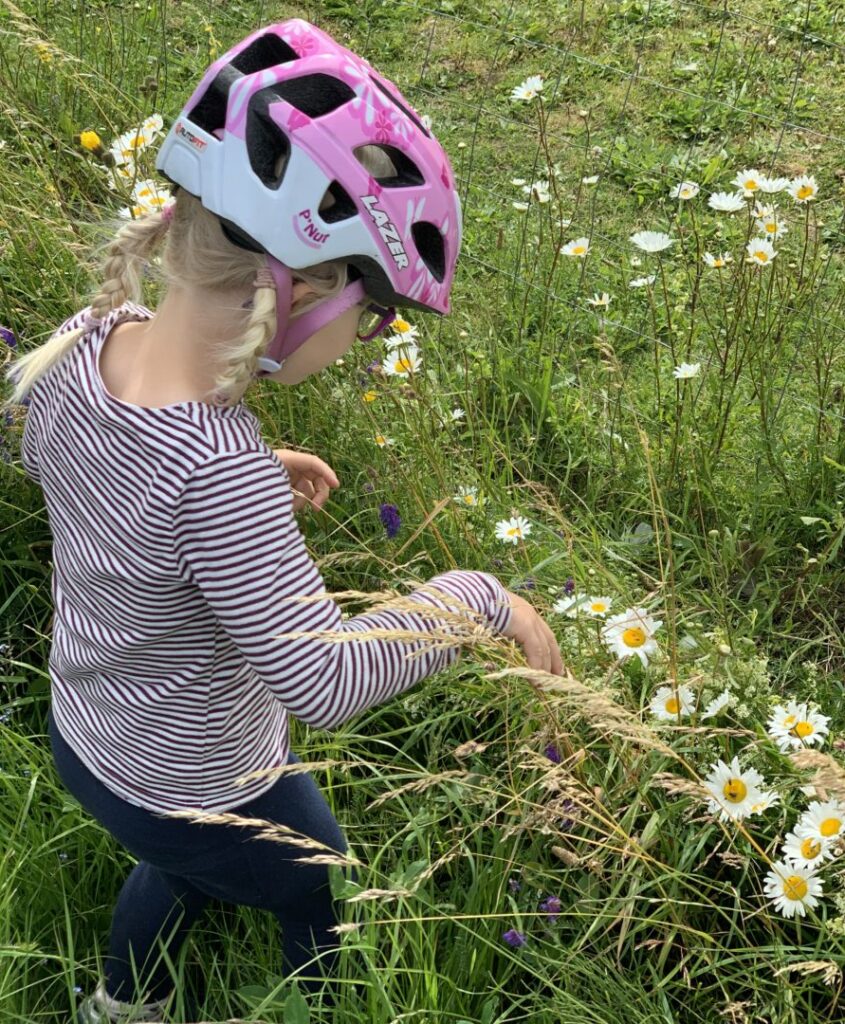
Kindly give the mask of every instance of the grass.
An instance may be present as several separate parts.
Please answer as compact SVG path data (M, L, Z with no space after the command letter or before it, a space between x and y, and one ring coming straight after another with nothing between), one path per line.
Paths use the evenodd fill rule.
M0 183L0 309L24 350L44 339L91 292L90 225L121 205L72 136L91 128L108 140L156 110L170 123L207 62L259 24L298 15L314 20L393 78L417 110L428 114L454 165L464 206L464 240L449 318L409 317L420 330L423 370L409 383L365 373L384 348L374 341L295 389L259 384L249 396L269 444L313 450L331 464L343 484L322 512L299 521L330 592L402 587L453 567L488 570L532 601L555 630L570 673L562 682L530 675L515 647L499 640L402 696L359 715L329 736L292 719L292 747L309 761L363 868L360 889L335 876L348 923L339 970L344 992L336 1012L301 1005L278 970L280 947L269 914L219 906L197 926L172 971L181 988L205 977L204 1020L428 1022L831 1022L840 1020L845 899L837 861L826 865L820 906L796 920L783 917L763 893L766 871L812 796L845 796L834 769L842 763L845 433L843 429L843 69L845 4L658 0L398 3L216 4L1 2L4 170ZM4 1021L69 1021L78 988L96 984L113 902L133 860L60 786L47 743L51 539L41 491L23 476L16 454L25 408L5 424L1 545L5 704L0 736L5 836L0 884L0 1003ZM820 197L805 210L776 195L789 227L769 268L743 263L749 215L714 214L705 200L748 166L776 175L815 174ZM600 640L600 622L553 611L567 577L581 591L613 597L612 612L643 605L662 621L659 658L616 661ZM781 802L739 823L716 820L697 788L718 757L761 772ZM828 777L778 750L765 729L774 707L795 697L830 715ZM648 708L657 687L690 686L700 713L659 723ZM667 230L678 242L659 257L637 251L627 239L639 229ZM495 539L495 522L523 514L533 529L513 547ZM550 202L513 208L527 197L511 179L552 181ZM511 103L510 90L533 73L546 78L541 101ZM722 717L702 720L700 709L727 686L736 700ZM400 509L403 530L387 540L377 512L384 501ZM488 504L459 508L448 498L462 485L478 487ZM680 205L668 191L684 178L702 185L697 199ZM561 244L584 235L592 241L585 261L560 255ZM702 364L697 378L676 382L671 370L683 360ZM724 272L704 266L704 251L733 253ZM556 921L538 908L549 895L562 901ZM613 297L607 311L585 302L604 290ZM631 278L653 274L653 288L629 288ZM511 928L527 937L517 948L502 940ZM377 431L397 441L379 449Z

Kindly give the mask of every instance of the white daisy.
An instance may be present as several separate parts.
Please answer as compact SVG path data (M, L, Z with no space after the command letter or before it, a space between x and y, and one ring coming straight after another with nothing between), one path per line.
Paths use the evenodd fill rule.
M746 262L755 263L760 266L765 266L771 263L777 254L769 240L765 238L755 238L748 242L746 249L747 253Z
M673 370L673 376L678 380L695 378L699 374L701 363L682 363Z
M743 193L739 192L727 193L729 192L716 192L711 194L708 200L708 205L713 209L722 212L737 212L744 209Z
M756 199L751 209L752 216L757 219L762 219L770 217L774 214L775 209L774 205L761 202Z
M801 749L806 746L815 744L819 746L823 745L825 735L828 731L829 718L816 711L808 711L806 704L789 701L785 709L781 704L776 707L768 723L769 736L776 741L781 751L785 752L790 749Z
M453 500L462 505L472 507L479 507L486 503L486 498L478 496L478 488L474 487L460 486Z
M632 244L645 251L654 253L665 250L673 244L675 240L668 235L662 232L646 231L640 231L633 234L629 240Z
M138 129L131 129L121 135L111 144L110 151L114 158L116 164L121 164L135 157L135 153L150 146L155 139L157 132L145 129L142 124Z
M571 618L576 618L579 612L583 610L590 597L584 592L579 592L560 599L553 606L553 610L559 614L563 614Z
M385 436L381 434L375 434L374 439L375 443L380 447L395 444L395 440L391 438Z
M417 347L412 343L400 345L392 349L382 364L382 370L386 375L406 377L414 373L420 369L421 363Z
M143 131L156 135L163 133L163 119L160 114L154 113L145 119L142 123Z
M416 339L418 332L418 328L412 325L402 317L398 317L388 325L397 333L391 336L391 339L398 336L408 340Z
M836 856L832 843L815 836L809 835L802 836L792 831L787 834L785 842L782 847L782 855L785 860L803 867L815 868L823 864L826 859L832 859Z
M583 607L583 611L589 616L595 618L603 618L608 611L612 603L612 598L604 596L591 596Z
M704 781L704 786L712 796L708 801L708 809L713 813L718 812L720 820L739 820L753 813L754 804L760 802L764 795L759 785L765 781L753 767L743 771L739 764L738 756L734 756L729 766L721 759L711 766L711 772Z
M465 410L459 407L457 407L451 411L450 418L453 422L462 421L465 417Z
M602 307L608 307L612 298L606 291L600 294L596 293L593 298L587 298L586 302L595 307L601 306Z
M561 254L576 257L584 258L589 251L590 245L589 239L585 237L581 237L573 240L567 243L560 250Z
M693 692L687 684L682 684L677 687L677 696L671 686L662 686L657 689L649 705L651 712L660 720L677 720L678 714L682 716L692 714L695 709L695 698Z
M682 181L671 189L669 194L671 198L682 200L688 200L693 198L699 194L700 187L696 182L690 181Z
M599 175L594 175L581 178L583 184L592 185L597 183L599 179Z
M511 204L514 209L521 211L525 211L529 209L529 204L524 202L515 201Z
M805 916L807 907L815 908L819 902L816 897L822 895L823 884L821 879L808 869L782 861L774 863L765 880L764 889L767 897L774 902L776 908L786 917Z
M768 791L757 795L758 799L752 802L750 813L755 814L761 813L767 809L780 801L780 796L776 793L772 791Z
M656 278L655 275L649 275L647 276L635 278L630 281L628 286L631 288L639 288L653 284Z
M511 96L511 101L530 100L536 97L543 90L543 79L542 75L535 75L529 77L513 89Z
M776 240L788 232L788 228L784 221L773 213L756 221L756 227L763 237Z
M710 267L719 269L727 265L728 263L733 262L733 256L728 252L723 252L720 256L715 256L709 252L706 252L703 256L705 263Z
M737 174L731 183L737 186L743 193L745 197L750 197L761 188L761 181L764 177L756 168L752 168L741 171Z
M512 543L516 545L520 539L529 534L531 530L531 525L529 521L522 516L515 516L507 520L503 520L496 523L496 537L501 540Z
M524 185L522 191L531 197L535 197L539 203L547 203L550 201L549 186L549 181L536 181L530 185Z
M815 178L812 176L802 175L792 180L789 185L787 190L795 201L803 204L817 197L818 187Z
M824 842L836 843L845 835L845 804L833 798L825 801L813 801L803 813L795 827L796 834L803 838L809 836L814 837Z
M136 183L132 193L133 199L147 211L154 212L159 210L170 202L173 198L168 188L157 183L151 179L144 179Z
M733 696L729 689L724 689L719 695L711 700L706 707L701 716L702 719L716 716L732 702Z
M785 190L789 185L790 179L783 177L772 178L762 177L760 180L760 190L768 194L776 193Z
M645 667L648 663L648 655L657 653L659 649L652 636L662 624L662 620L654 620L643 607L628 608L624 613L610 617L602 630L602 639L611 651L619 658L625 658L631 655L637 655Z

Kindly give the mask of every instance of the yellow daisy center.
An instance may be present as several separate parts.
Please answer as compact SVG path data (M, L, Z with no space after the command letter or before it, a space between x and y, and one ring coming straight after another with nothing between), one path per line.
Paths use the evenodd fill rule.
M733 803L741 803L747 796L747 788L744 782L739 778L731 778L724 784L723 793L726 799Z
M384 444L385 442L385 438L384 436L379 434L375 436L375 439L378 444Z
M751 191L755 190L759 188L758 182L754 179L747 179L744 185L745 189Z
M787 898L794 900L802 900L807 894L808 890L808 886L805 880L800 876L796 875L792 875L785 880L783 888L784 894Z
M784 719L783 724L787 726L791 726L796 720L796 715L789 715Z
M797 195L799 199L805 199L813 194L813 187L808 185L804 185L799 187L797 191Z
M517 536L521 537L522 535L520 527L510 527L507 531L508 536Z
M592 611L597 612L605 612L607 609L607 605L603 602L593 602L590 607Z
M765 230L769 233L775 233L777 230L777 222L767 222L765 225Z
M768 255L765 251L761 250L757 250L754 254L760 262L766 263L768 259Z
M821 843L811 837L806 837L802 842L800 846L801 854L805 859L812 859L818 856L821 851Z
M412 370L412 363L406 358L402 358L397 360L394 366L397 372L408 372Z
M474 495L468 494L463 496L463 499L466 504L474 504L475 500Z
M573 254L578 255L583 254L587 249L583 246L575 246L572 250Z
M677 714L679 710L680 706L678 699L674 697L669 697L665 703L665 710L670 713Z
M622 632L622 639L624 644L629 647L640 647L645 643L647 638L644 630L639 627L631 627Z
M717 258L713 260L713 266L718 268L725 265L725 259Z
M803 738L813 733L814 729L813 725L807 721L800 721L790 731L798 737Z
M398 332L402 333L406 332L410 330L410 324L402 318L398 318L393 321L391 326Z
M822 835L826 837L837 835L842 827L842 820L834 817L830 818L824 819L819 828Z

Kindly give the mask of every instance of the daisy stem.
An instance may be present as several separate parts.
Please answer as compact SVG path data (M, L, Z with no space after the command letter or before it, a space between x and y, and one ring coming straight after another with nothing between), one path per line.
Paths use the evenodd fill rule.
M810 202L806 204L805 217L804 243L798 275L797 285L800 289L803 279L803 275L807 250L809 239L809 228Z

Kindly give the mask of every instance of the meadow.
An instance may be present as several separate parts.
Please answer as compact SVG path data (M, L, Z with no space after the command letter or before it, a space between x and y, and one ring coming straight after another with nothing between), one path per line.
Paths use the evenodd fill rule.
M843 1020L845 775L845 561L845 327L844 0L524 0L265 3L0 0L0 318L4 361L42 341L93 294L105 218L143 215L169 198L154 170L155 147L208 63L259 25L300 16L319 24L394 80L448 151L460 189L465 231L449 317L405 313L390 335L356 345L338 364L292 388L259 381L247 396L268 444L318 453L342 481L323 510L300 513L299 524L330 593L358 592L340 602L351 615L450 568L484 569L531 601L554 630L567 668L560 678L528 669L518 647L497 636L468 636L459 664L326 734L291 719L293 749L308 762L347 836L362 878L353 884L341 863L331 869L343 912L340 1003L330 1013L279 974L280 944L270 915L218 905L195 929L171 971L179 988L198 995L202 1020L448 1024L819 1024ZM0 1014L5 1021L65 1024L99 975L113 903L133 860L61 787L45 733L49 693L51 538L42 493L19 464L25 404L0 423L0 827ZM146 135L128 170L113 154L142 127ZM142 301L154 309L158 284L151 267Z

